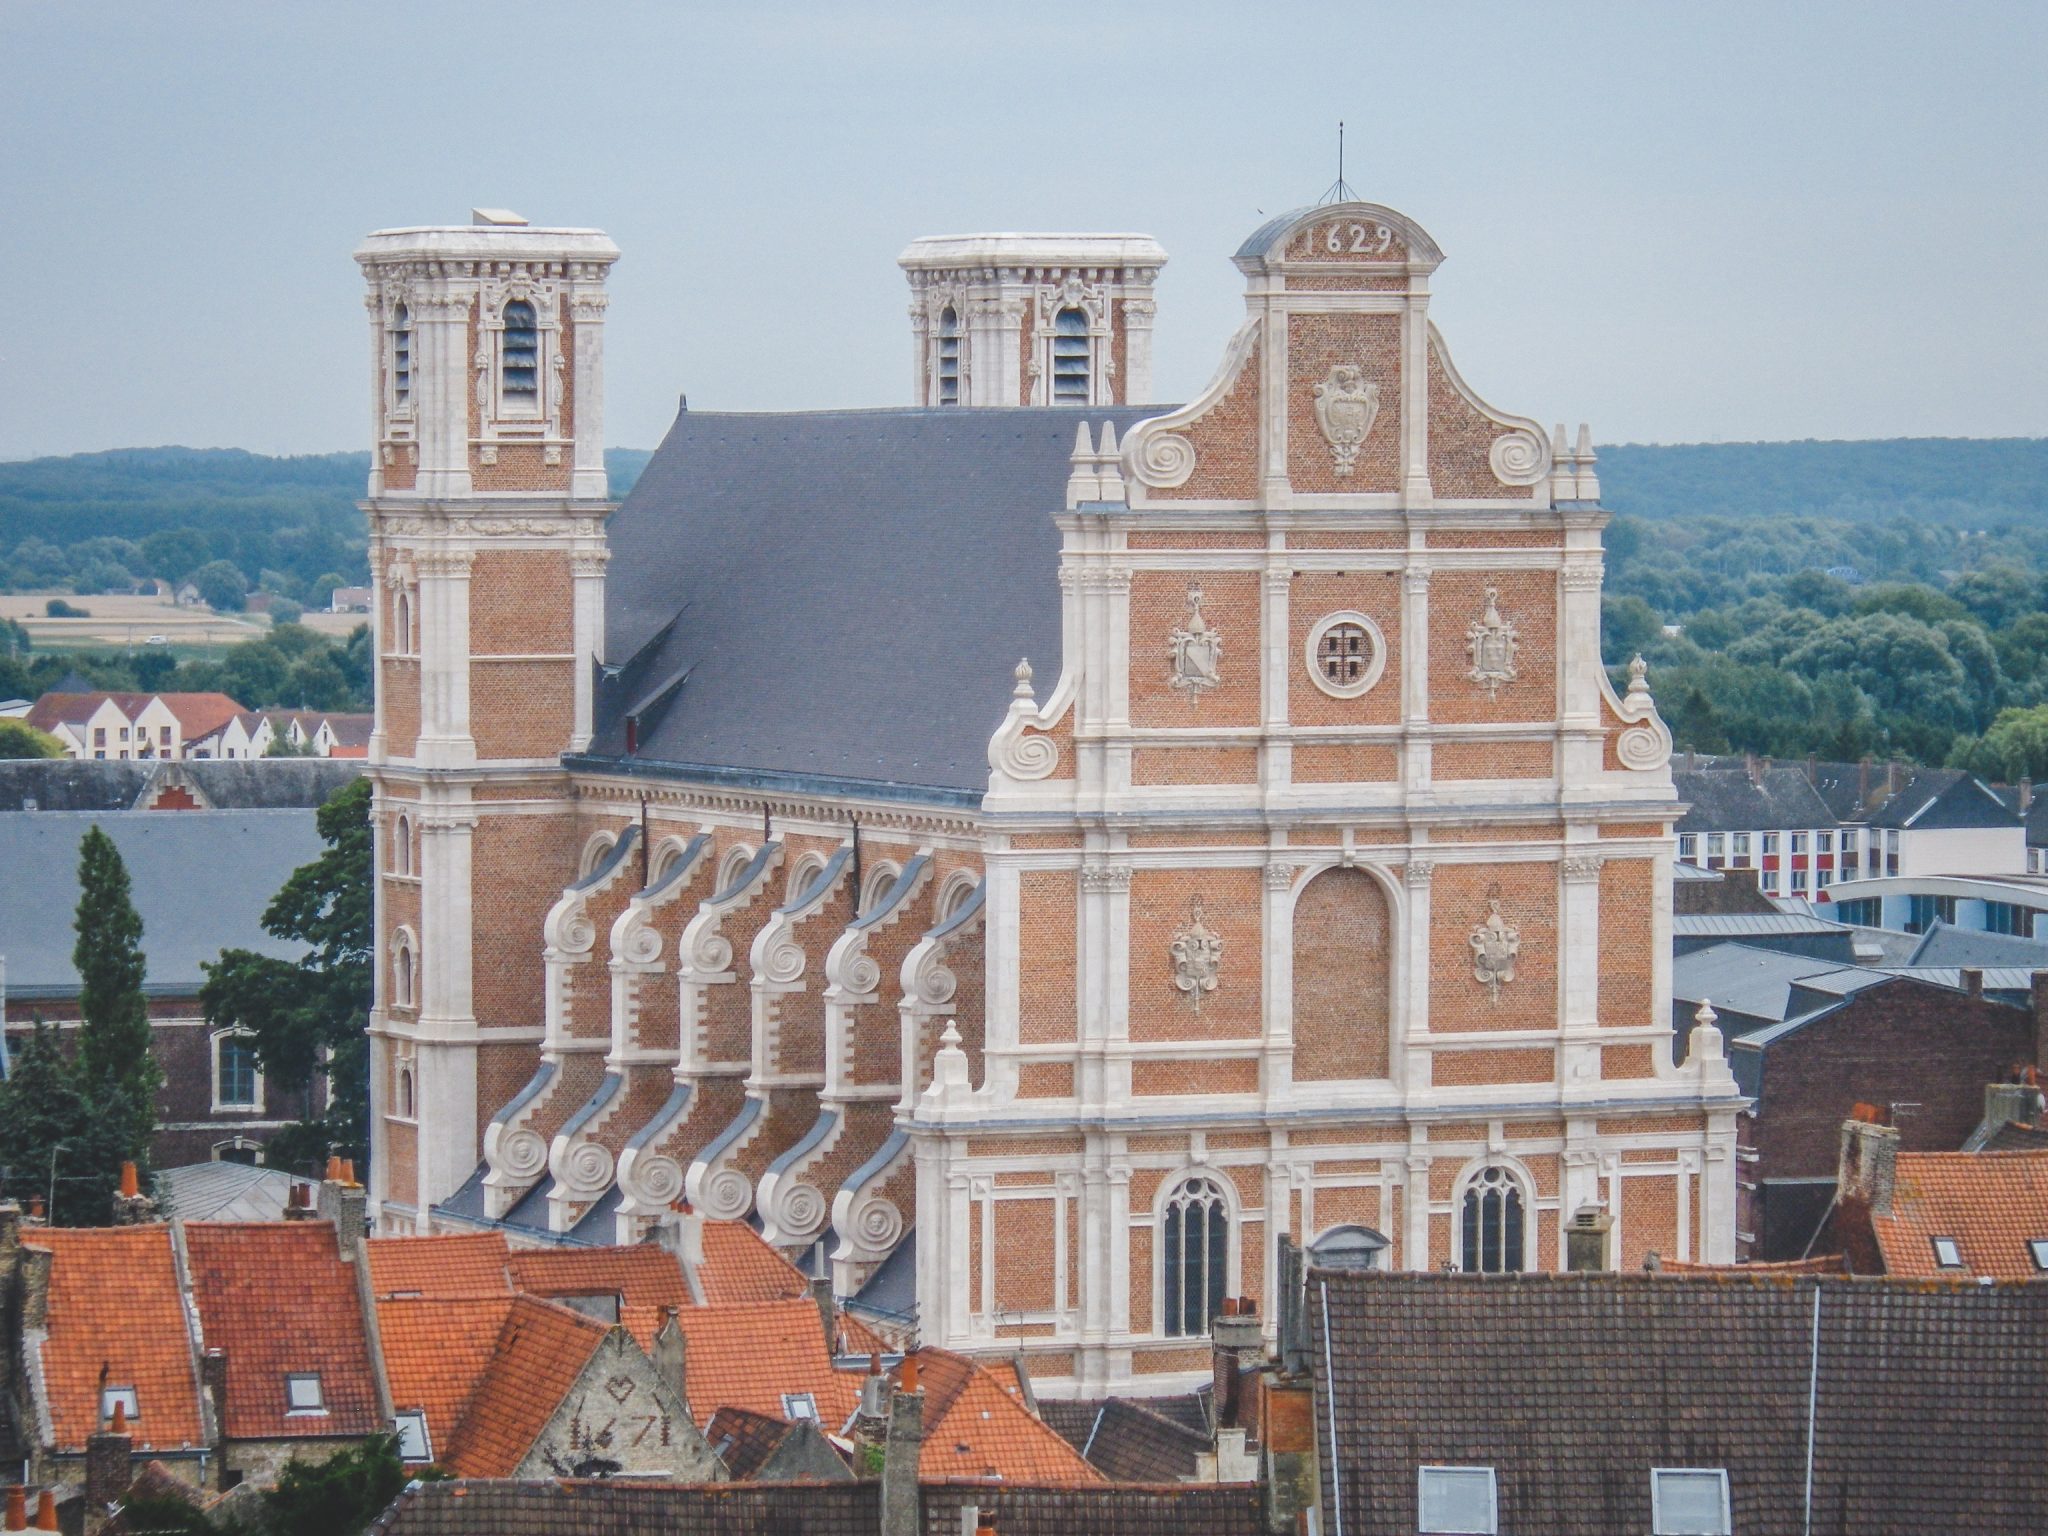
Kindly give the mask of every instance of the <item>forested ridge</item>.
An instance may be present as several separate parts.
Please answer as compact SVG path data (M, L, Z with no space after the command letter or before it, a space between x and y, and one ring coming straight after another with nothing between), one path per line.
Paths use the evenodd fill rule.
M1870 441L1607 446L1597 464L1609 509L1605 660L1617 669L1639 651L1651 665L1651 686L1682 747L1851 758L1872 754L1964 763L2004 777L2048 771L2048 439L1899 439ZM331 587L366 579L361 494L369 457L362 453L273 458L234 450L135 449L0 464L0 589L94 594L150 577L197 581L222 607L257 589L312 606L324 605ZM641 450L608 452L614 496L625 494L649 455ZM335 656L356 697L361 658ZM312 663L305 652L285 659L287 670Z

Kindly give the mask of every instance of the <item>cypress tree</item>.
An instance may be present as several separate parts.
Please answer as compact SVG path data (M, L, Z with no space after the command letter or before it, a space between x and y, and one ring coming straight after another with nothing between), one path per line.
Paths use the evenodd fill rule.
M81 843L79 870L80 897L76 911L74 965L81 979L79 1065L86 1091L91 1092L130 1078L149 1063L149 1029L143 987L147 964L141 948L142 922L132 903L130 878L113 840L95 823Z

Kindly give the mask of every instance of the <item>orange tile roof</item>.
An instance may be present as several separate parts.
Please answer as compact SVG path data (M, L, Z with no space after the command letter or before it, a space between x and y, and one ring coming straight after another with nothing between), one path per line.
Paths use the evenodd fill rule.
M1100 1483L1106 1479L1063 1438L1029 1411L1018 1397L1014 1371L1007 1372L1009 1387L993 1372L949 1351L927 1348L917 1352L919 1383L925 1394L924 1443L918 1466L921 1481L997 1477L1010 1482L1051 1483Z
M236 1439L371 1434L382 1429L353 1268L340 1255L331 1221L284 1223L186 1223L184 1229L191 1285L205 1347L225 1349L228 1357L227 1433ZM288 1414L286 1376L292 1373L318 1373L326 1412L314 1414Z
M703 1225L704 1260L699 1277L707 1306L783 1300L808 1295L808 1285L803 1275L744 1221L705 1221Z
M157 695L179 722L182 735L188 739L205 735L224 726L242 712L242 706L229 696L218 692L166 693ZM149 696L144 696L145 705Z
M1897 1154L1891 1212L1869 1218L1887 1274L1895 1276L1971 1276L2010 1280L2039 1280L2044 1272L2033 1263L2029 1243L2048 1239L2048 1149L2004 1152ZM1948 1237L1957 1243L1963 1267L1944 1269L1936 1262L1933 1238Z
M380 1300L377 1304L378 1331L394 1410L419 1409L426 1413L430 1448L436 1459L445 1455L454 1443L455 1434L489 1368L515 1298L507 1295L464 1298L412 1297Z
M508 1246L501 1232L440 1236L375 1238L367 1242L374 1295L380 1298L405 1294L449 1298L512 1294L507 1272Z
M689 1307L693 1300L676 1256L655 1243L591 1248L555 1248L512 1251L507 1265L513 1287L524 1294L558 1297L617 1294L625 1304L641 1307Z
M196 1371L169 1226L153 1225L97 1229L30 1229L23 1234L26 1245L51 1252L47 1333L40 1347L40 1367L56 1448L76 1452L99 1426L99 1387L103 1367L108 1385L134 1385L139 1409L132 1428L138 1447L162 1450L204 1445L205 1438Z
M894 1353L895 1347L877 1333L866 1323L850 1312L842 1309L837 1314L839 1337L837 1347L839 1353L868 1355Z
M736 1406L784 1420L782 1394L810 1393L815 1400L822 1429L836 1434L851 1416L858 1402L860 1375L834 1369L816 1307L807 1297L733 1306L684 1307L677 1314L685 1339L685 1387L692 1418L701 1428L721 1406ZM621 1319L648 1353L666 1313L653 1308L624 1307Z
M444 1468L459 1477L500 1478L513 1475L608 1332L608 1326L556 1303L521 1296L513 1299L492 1350L489 1366L478 1382L468 1408L438 1459Z

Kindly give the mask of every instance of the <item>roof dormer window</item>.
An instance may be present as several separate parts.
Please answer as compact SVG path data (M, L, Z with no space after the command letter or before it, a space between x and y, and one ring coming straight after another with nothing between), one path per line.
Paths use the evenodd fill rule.
M325 1414L326 1410L320 1374L316 1373L291 1373L286 1375L287 1413L292 1414Z
M1963 1267L1963 1261L1957 1240L1951 1237L1935 1236L1930 1239L1937 1265L1943 1269L1959 1269Z

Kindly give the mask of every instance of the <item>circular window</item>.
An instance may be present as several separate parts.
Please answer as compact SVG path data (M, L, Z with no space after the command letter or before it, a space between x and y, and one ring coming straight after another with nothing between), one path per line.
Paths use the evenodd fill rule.
M1351 698L1367 692L1380 678L1386 661L1384 637L1371 619L1356 612L1338 612L1326 616L1312 628L1308 636L1305 659L1311 676L1319 688L1334 697Z

